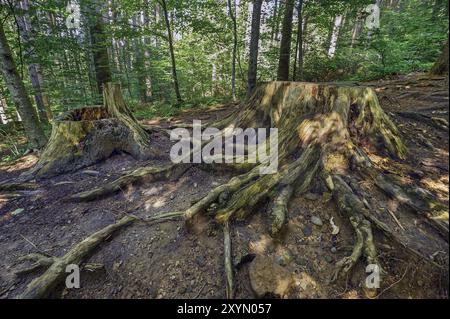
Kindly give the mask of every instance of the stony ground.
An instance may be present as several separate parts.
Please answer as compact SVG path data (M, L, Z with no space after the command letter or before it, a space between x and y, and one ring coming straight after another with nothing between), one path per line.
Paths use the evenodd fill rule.
M292 199L289 206L289 222L281 238L273 239L268 235L266 221L263 215L255 212L249 220L233 222L232 227L233 258L236 268L236 298L255 298L255 292L268 291L274 296L290 298L448 298L448 270L438 269L408 254L380 233L374 232L380 259L386 272L376 296L364 290L363 285L366 276L364 263L359 263L349 277L334 284L329 282L336 261L349 254L353 244L353 234L346 218L341 217L329 196L313 189L312 193ZM164 162L139 162L124 154L117 154L106 161L77 172L38 182L40 187L35 190L0 194L0 298L15 298L39 272L21 277L14 276L14 272L22 267L17 261L20 256L35 252L43 252L55 256L61 256L75 244L94 232L117 220L129 208L136 205L142 206L138 213L141 218L162 212L185 209L193 200L200 198L212 188L227 181L231 175L208 172L194 167L177 180L130 187L113 196L90 203L74 203L66 200L67 196L117 178L125 170L151 164L160 165ZM138 223L120 231L97 249L87 261L103 265L100 269L94 271L82 270L80 289L57 288L52 297L59 298L225 298L225 281L222 228L206 217L198 217L191 225L185 225L181 220L152 225ZM403 112L412 111L448 119L448 80L441 78L429 78L419 73L384 81L364 83L375 88L385 111L390 113L399 127L409 151L408 159L394 167L400 174L436 194L441 201L448 204L448 144L448 132L404 116ZM159 124L165 126L190 122L194 119L213 120L224 116L239 105L225 105L206 110L195 110L167 120L147 120L143 124ZM0 181L16 177L35 163L36 155L28 155L11 164L0 166ZM168 152L171 142L163 133L152 135L153 142ZM441 239L445 250L436 252L436 258L441 256L448 266L448 239ZM332 235L331 217L340 230L337 236ZM382 164L385 159L373 155L372 159Z

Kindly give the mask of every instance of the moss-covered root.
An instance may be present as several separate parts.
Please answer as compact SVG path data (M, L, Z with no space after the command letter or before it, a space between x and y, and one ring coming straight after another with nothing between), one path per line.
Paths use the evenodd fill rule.
M313 146L306 147L299 158L281 168L277 173L268 175L262 175L253 182L250 183L232 195L226 205L222 206L216 213L216 220L223 223L233 218L244 219L249 209L254 207L264 199L273 197L273 192L277 186L284 187L283 185L292 185L295 189L298 184L304 185L304 181L311 181L306 177L303 181L303 177L313 170L321 156L320 148Z
M58 284L63 280L66 275L66 267L71 264L80 264L87 255L95 248L110 236L116 231L136 221L135 217L127 215L114 224L108 226L96 232L77 244L72 248L63 256L59 258L54 258L53 262L43 275L33 280L28 286L25 291L20 297L22 299L34 299L47 297Z
M92 201L117 192L124 189L128 186L138 184L145 182L152 182L174 178L177 178L183 174L190 166L186 164L175 165L171 164L163 167L145 166L126 173L117 179L94 189L75 194L70 196L69 199L73 201Z
M381 269L380 264L378 260L376 248L373 239L371 224L364 216L368 213L363 203L354 193L350 186L339 175L334 175L331 177L332 183L328 180L327 185L333 193L333 197L337 203L339 210L350 219L350 221L355 231L356 240L352 254L349 256L344 258L336 264L336 269L332 276L331 280L334 281L338 279L342 274L348 273L362 256L365 256L368 264L376 264Z

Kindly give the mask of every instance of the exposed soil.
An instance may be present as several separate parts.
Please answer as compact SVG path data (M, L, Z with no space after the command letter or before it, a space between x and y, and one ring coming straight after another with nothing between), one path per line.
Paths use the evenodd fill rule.
M213 187L225 182L232 176L225 173L219 175L193 167L177 180L151 183L127 188L115 195L94 202L76 203L64 200L69 195L95 187L120 176L124 170L150 164L160 165L169 161L138 161L125 154L118 154L105 161L76 172L38 181L39 187L35 190L0 194L0 298L14 298L24 291L26 286L39 272L18 278L13 272L20 268L17 261L20 256L35 252L43 252L55 256L61 256L75 244L94 232L116 221L129 207L140 206L138 217L146 217L157 213L186 209L192 201L202 197ZM188 226L181 221L173 221L152 225L137 223L120 231L96 250L87 261L104 265L102 270L81 272L81 289L56 289L52 297L63 298L225 298L226 284L223 257L223 230L208 217L198 217ZM249 283L248 264L256 254L268 256L290 272L294 278L292 286L284 298L369 298L364 288L365 266L361 261L346 280L331 284L329 280L337 261L351 253L353 242L353 230L346 219L338 213L334 203L317 189L306 196L294 197L289 204L288 225L281 239L274 240L269 236L263 214L253 214L249 219L232 223L233 259L237 269L235 280L237 298L255 298ZM448 119L449 104L448 79L426 77L421 74L413 74L386 81L364 83L375 88L384 109L395 119L409 152L407 159L392 166L394 162L374 154L370 158L391 171L395 170L401 178L414 182L436 194L440 200L448 205L449 195L449 132L400 115L397 112L419 112L430 116ZM440 270L410 255L375 230L375 241L385 273L377 298L448 298L448 270ZM239 105L233 104L205 110L195 110L167 120L152 119L143 122L149 125L158 124L168 127L175 124L192 124L192 119L213 120L222 118ZM0 167L0 182L15 177L36 163L36 155L27 155L12 164ZM165 152L169 153L171 141L162 132L151 135L152 143ZM436 261L442 255L445 260L439 262L448 265L448 237L440 243L444 251L436 251ZM340 231L336 237L331 234L332 228L329 221L332 216ZM412 219L404 224L421 223L419 216L411 214ZM388 200L377 193L371 201ZM323 222L322 226L313 223L318 217Z

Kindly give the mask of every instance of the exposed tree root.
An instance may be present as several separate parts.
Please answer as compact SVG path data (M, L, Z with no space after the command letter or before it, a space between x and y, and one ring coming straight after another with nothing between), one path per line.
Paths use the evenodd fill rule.
M400 222L385 210L372 206L369 202L370 197L359 187L358 182L363 181L377 186L394 199L420 213L425 211L430 222L442 233L448 233L448 211L429 194L418 188L405 190L403 186L388 181L372 163L366 153L367 149L374 150L397 159L405 159L406 151L397 128L380 106L373 90L365 87L331 84L275 82L260 86L248 103L239 111L215 123L225 130L234 127L278 127L278 157L280 166L276 174L260 175L260 169L263 164L251 165L235 164L243 173L232 178L228 182L213 189L186 210L155 215L143 220L151 223L183 218L190 223L196 214L207 213L224 225L224 253L227 288L227 297L233 297L233 269L231 261L231 241L229 233L230 223L235 219L242 219L261 208L263 203L270 202L268 212L270 222L269 231L273 237L280 232L287 218L287 205L292 194L300 195L307 191L314 179L325 184L331 192L339 210L347 217L355 232L355 244L352 254L338 262L332 277L333 281L349 272L361 257L365 257L367 264L377 264L381 270L371 228L375 227L416 255L433 262L430 256L442 248L440 239L435 241L410 226L399 227ZM128 173L116 180L99 188L71 196L72 200L92 200L118 191L128 185L178 177L194 164L175 164L160 168L144 167ZM62 266L62 260L67 261L69 257L64 257L53 264L46 273L54 281ZM39 284L35 284L29 289L31 296L39 289L41 295L49 291L43 289L49 284L44 275ZM441 221L441 215L432 213L437 207L443 216L447 213L447 222ZM213 169L222 168L222 164L215 163L208 168ZM79 254L70 259L82 259Z
M38 253L33 253L28 255L20 257L17 262L31 261L34 263L29 267L23 268L19 270L15 271L15 275L18 276L23 276L27 274L31 273L43 268L48 268L56 261L55 257L48 256Z
M234 269L232 260L232 256L230 230L229 223L225 221L223 231L224 229L224 259L226 278L226 294L228 299L234 299Z
M270 232L273 237L277 236L277 235L285 224L287 215L287 210L288 210L287 206L290 199L293 193L293 188L291 185L287 185L282 188L278 190L269 209L270 226Z
M422 122L434 128L445 131L449 132L449 123L445 119L437 117L427 116L427 115L416 112L397 112L397 114L405 118L412 119L417 121Z
M34 189L38 188L38 185L36 183L26 182L17 182L5 181L7 182L0 183L0 191L12 191L25 190Z
M332 281L337 280L340 274L349 272L363 254L365 256L368 264L376 264L381 270L381 266L378 260L375 246L373 240L371 224L364 216L370 214L362 201L357 196L349 185L345 182L343 178L338 175L332 176L333 185L330 190L331 190L336 201L339 209L344 215L348 216L356 234L356 242L351 256L346 257L337 263L335 272L332 277Z
M43 298L47 297L54 288L63 280L66 275L66 267L71 264L75 264L79 265L88 254L101 243L109 237L112 233L121 228L131 224L136 218L132 216L126 216L114 224L110 225L91 235L73 247L62 257L54 257L50 259L45 259L39 256L34 256L36 261L35 267L48 265L51 261L51 265L43 275L33 280L28 286L20 298L25 299Z
M409 187L405 189L398 185L388 180L387 176L380 175L375 178L375 184L389 196L395 199L401 203L411 208L416 212L427 217L427 221L438 231L448 240L449 230L449 216L448 207L438 202L430 192L420 187Z

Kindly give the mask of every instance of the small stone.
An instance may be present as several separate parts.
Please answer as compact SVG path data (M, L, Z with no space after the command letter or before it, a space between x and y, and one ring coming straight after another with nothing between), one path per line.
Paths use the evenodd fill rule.
M329 250L333 253L336 253L337 252L337 248L335 247L333 247Z
M276 263L269 257L259 255L254 258L249 267L250 284L254 293L257 298L262 298L266 296L278 296L282 297L286 295L292 283L292 275L286 268L282 267Z
M330 262L330 264L334 262L334 261L333 257L329 255L325 255L325 259L329 264Z
M279 265L283 266L287 266L292 260L292 255L288 252L290 251L284 251L284 252L276 256L276 261Z
M196 262L198 266L203 267L206 265L206 259L202 256L201 255L196 258Z
M320 217L316 216L312 216L311 219L311 223L317 226L323 226L323 223Z
M171 193L170 198L172 201L175 197L175 195L173 194L172 195Z
M302 230L304 235L307 237L311 236L312 234L312 230L310 226L309 225L305 225Z
M196 184L195 182L193 185L194 188L197 188L198 186L197 182Z

